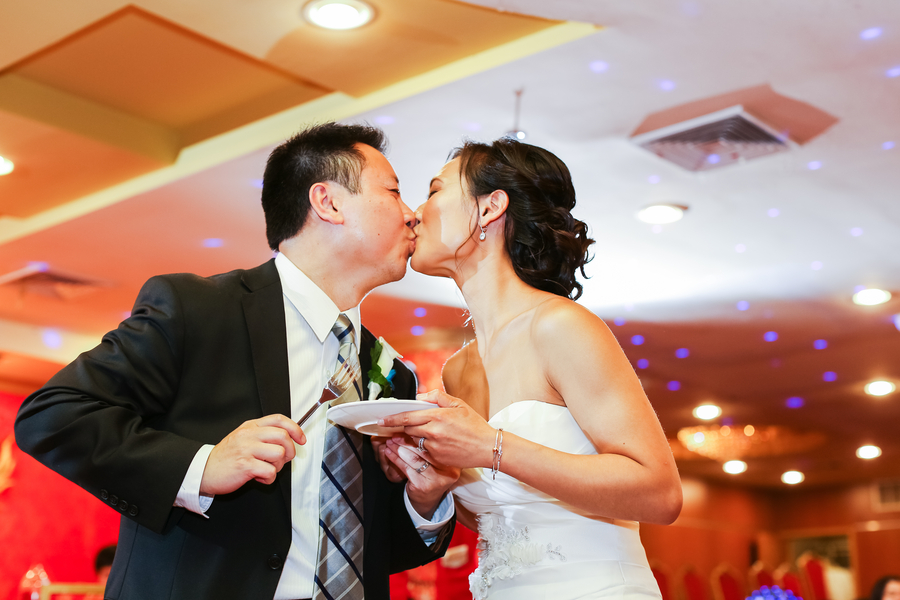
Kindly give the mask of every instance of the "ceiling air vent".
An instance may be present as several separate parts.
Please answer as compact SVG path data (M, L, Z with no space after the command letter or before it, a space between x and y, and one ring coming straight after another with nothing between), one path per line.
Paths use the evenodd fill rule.
M21 269L0 276L0 286L19 288L22 293L30 293L65 300L79 298L96 291L106 285L102 283L73 275L65 274L51 270L46 263L33 263Z
M884 480L877 482L873 485L873 502L877 511L900 511L900 480L896 479Z
M662 158L690 171L707 171L751 159L788 150L795 145L788 137L746 112L742 106L738 105L706 115L670 125L632 137L633 142Z

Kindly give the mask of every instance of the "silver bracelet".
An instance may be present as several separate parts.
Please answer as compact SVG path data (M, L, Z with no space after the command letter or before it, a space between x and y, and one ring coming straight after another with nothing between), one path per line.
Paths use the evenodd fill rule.
M492 480L496 480L496 474L500 469L502 454L503 429L498 427L495 438L495 443L493 448L492 474Z

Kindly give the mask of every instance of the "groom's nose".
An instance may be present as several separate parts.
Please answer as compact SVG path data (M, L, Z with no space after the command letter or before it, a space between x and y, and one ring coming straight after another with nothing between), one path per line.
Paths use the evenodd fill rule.
M402 203L405 223L411 229L415 227L418 223L418 216L417 212L415 212L404 203Z

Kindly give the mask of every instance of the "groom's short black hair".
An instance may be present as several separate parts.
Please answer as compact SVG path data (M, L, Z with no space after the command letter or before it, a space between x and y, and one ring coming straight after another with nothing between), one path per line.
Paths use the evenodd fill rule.
M363 143L385 154L387 143L386 137L380 129L366 125L352 124L341 124L331 122L313 126L295 135L276 148L269 156L263 178L262 203L265 216L267 240L271 249L276 251L281 242L298 234L306 221L309 210L309 191L313 184L325 181L337 182L355 195L360 191L359 179L365 164L365 158L355 145Z

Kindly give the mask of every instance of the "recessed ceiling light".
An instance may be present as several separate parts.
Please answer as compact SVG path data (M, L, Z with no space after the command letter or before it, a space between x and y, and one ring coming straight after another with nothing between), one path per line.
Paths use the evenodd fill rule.
M869 306L882 304L891 299L891 294L887 291L875 288L865 288L854 293L852 299L855 304Z
M895 391L896 386L893 382L880 380L878 381L873 381L867 384L864 389L867 394L875 396L884 396Z
M637 218L644 222L652 224L668 224L678 221L682 219L687 208L686 206L671 204L656 204L645 207L637 213Z
M722 410L719 406L711 404L696 406L692 413L694 417L704 420L710 420L716 418L722 414Z
M746 462L738 460L731 460L723 464L723 471L730 474L739 474L744 472L747 470L747 466Z
M855 455L859 458L868 460L873 459L878 457L883 453L879 447L872 445L865 445L858 448Z
M801 483L805 478L804 474L798 471L788 471L783 473L781 477L782 482L786 484L793 485Z
M13 162L1 156L0 157L0 176L9 174L14 170L14 166Z
M338 30L345 30L358 28L370 22L374 17L374 9L369 5L359 0L314 0L306 5L303 10L304 17L313 24L327 29Z

